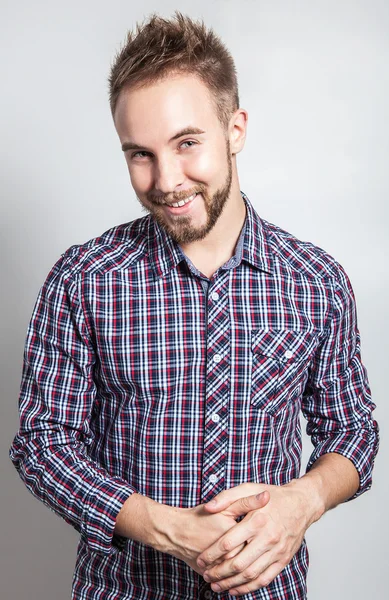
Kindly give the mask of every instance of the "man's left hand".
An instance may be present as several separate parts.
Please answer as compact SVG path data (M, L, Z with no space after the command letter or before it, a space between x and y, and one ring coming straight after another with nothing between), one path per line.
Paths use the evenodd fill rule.
M314 522L313 510L307 497L293 480L290 484L282 486L246 483L224 491L217 495L211 502L204 505L209 512L224 512L228 514L229 508L236 511L237 505L241 505L241 514L246 516L213 544L198 556L197 563L200 567L205 566L204 579L210 583L213 590L219 592L229 590L230 594L236 596L246 594L268 585L289 563L301 545L305 533L310 524ZM263 508L259 508L254 496L266 490L270 495L270 500ZM221 557L230 553L241 544L246 544L237 555L220 562Z

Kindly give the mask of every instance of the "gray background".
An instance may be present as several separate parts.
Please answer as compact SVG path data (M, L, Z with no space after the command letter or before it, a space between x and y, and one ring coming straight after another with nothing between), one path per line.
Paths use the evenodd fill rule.
M373 489L363 496L326 514L307 534L312 559L308 583L310 600L387 598L388 487L384 465L389 453L386 436L388 412L386 394L388 279L387 209L388 179L389 4L387 0L297 1L204 1L156 2L105 1L87 0L16 2L2 0L0 20L3 49L0 56L1 106L1 378L1 457L1 599L62 600L69 598L78 534L27 492L8 458L8 449L18 424L17 402L26 329L39 288L59 255L72 244L83 242L114 225L143 215L129 183L126 166L109 113L106 79L114 53L135 21L155 10L168 17L177 7L194 17L201 17L221 35L235 57L240 81L241 105L249 111L249 129L246 147L238 159L241 189L247 193L260 215L303 239L312 241L334 255L349 274L357 299L358 321L362 339L362 357L367 368L381 428L381 449L377 459ZM310 452L310 441L305 439L304 465Z

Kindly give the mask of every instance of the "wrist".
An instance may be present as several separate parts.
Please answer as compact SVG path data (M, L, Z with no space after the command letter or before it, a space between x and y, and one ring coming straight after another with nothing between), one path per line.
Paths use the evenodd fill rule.
M294 479L286 485L286 487L302 495L307 522L308 527L321 518L325 512L325 504L323 496L321 492L321 481L318 481L316 477L314 478L308 473L300 478Z
M159 523L160 527L160 539L164 541L162 551L186 562L193 560L194 556L198 555L200 551L198 545L198 538L204 539L205 531L201 534L202 528L198 517L210 517L210 515L205 515L202 505L190 508L181 508L169 507L169 512L165 514L165 519Z
M181 508L160 504L156 511L150 516L153 524L154 538L154 542L153 547L159 551L180 558L179 545L180 534L184 528L182 521L183 514L186 510Z
M173 507L157 502L150 498L134 492L127 500L118 515L116 520L115 533L124 536L152 547L156 550L167 553L172 553L173 548L172 544L174 524L177 520L177 515L181 509Z

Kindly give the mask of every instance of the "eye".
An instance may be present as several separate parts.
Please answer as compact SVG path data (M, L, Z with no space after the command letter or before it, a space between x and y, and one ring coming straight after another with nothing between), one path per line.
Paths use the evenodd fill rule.
M197 143L197 142L190 140L182 142L181 147L185 145L185 144L189 144L191 145L186 147L192 147L192 145L196 145Z
M131 158L144 158L145 154L147 156L148 154L150 154L145 151L137 151L131 155Z

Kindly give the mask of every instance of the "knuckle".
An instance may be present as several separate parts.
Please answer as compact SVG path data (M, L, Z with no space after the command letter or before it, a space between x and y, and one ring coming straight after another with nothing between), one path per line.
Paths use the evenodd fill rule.
M257 583L262 587L266 587L271 583L272 579L268 576L259 576Z
M258 511L254 512L253 511L252 522L254 527L258 528L263 527L264 523L265 525L266 520L263 514Z
M221 541L221 547L224 552L229 552L233 550L233 542L229 538L225 538L225 539Z
M281 535L277 531L273 531L269 533L269 535L268 540L271 545L275 545L280 543L281 539Z
M279 545L279 554L283 556L287 554L287 549L288 551L287 545L285 541L281 541Z
M258 571L255 569L251 567L252 568L248 567L243 573L244 576L246 580L250 581L254 581L258 576Z
M240 586L236 588L238 593L234 595L237 595L235 596L240 595L238 596L249 594L250 592L251 591L249 586L245 585L238 585Z
M242 560L243 559L237 559L232 562L231 567L233 573L241 573L244 569L244 564Z
M278 563L280 567L280 570L282 570L289 564L290 560L289 559L285 559L283 560L279 560Z
M248 509L250 506L250 502L248 497L244 497L240 499L240 502L242 506L244 509Z

